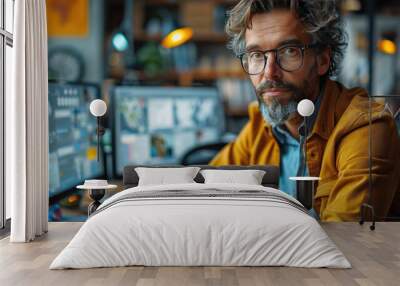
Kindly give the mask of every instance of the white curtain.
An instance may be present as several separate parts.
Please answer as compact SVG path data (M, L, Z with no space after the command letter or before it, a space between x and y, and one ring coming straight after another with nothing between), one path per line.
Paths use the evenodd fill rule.
M13 50L14 62L12 89L11 96L6 99L6 187L11 189L11 231L10 242L27 242L32 240L46 232L48 228L48 86L46 5L45 0L16 0L15 4L14 29L14 46Z

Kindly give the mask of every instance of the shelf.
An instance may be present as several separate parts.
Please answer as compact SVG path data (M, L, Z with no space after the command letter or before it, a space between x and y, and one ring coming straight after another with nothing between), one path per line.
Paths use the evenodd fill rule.
M194 32L193 36L192 41L197 42L210 43L214 43L223 44L227 43L228 39L227 35L215 32L199 33ZM152 35L148 35L143 32L138 32L133 38L137 41L145 42L150 41L161 42L163 37L159 34Z
M186 0L145 0L147 1L142 1L147 5L159 5L172 6L176 6L181 4ZM204 0L202 1L209 2L215 4L226 5L237 4L237 0Z
M206 71L196 70L191 72L185 73L191 75L194 79L203 80L216 80L222 78L227 78L227 77L231 78L235 78L244 79L248 76L242 71Z
M192 85L193 81L214 81L223 78L231 78L244 79L248 76L242 71L209 71L193 70L191 71L184 72L170 71L166 71L163 73L153 76L146 75L143 71L137 72L138 79L142 81L178 81L179 85L186 86ZM115 72L110 76L113 78L122 79L124 72Z
M222 78L233 78L242 79L246 78L246 76L243 71L238 72L226 71L206 71L194 70L194 71L182 73L178 73L178 80L180 85L184 86L188 86L192 85L193 81L215 81Z
M144 4L148 6L150 5L153 6L178 6L180 4L179 1L171 0L146 0L141 2L145 2Z
M225 111L225 114L229 117L248 117L248 111L247 107L244 109L229 109Z

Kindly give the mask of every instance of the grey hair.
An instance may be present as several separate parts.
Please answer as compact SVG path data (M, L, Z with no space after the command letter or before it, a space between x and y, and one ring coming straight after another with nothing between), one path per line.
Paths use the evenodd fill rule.
M320 51L326 48L330 49L331 62L328 72L328 76L334 76L338 74L347 44L347 35L344 29L342 21L337 9L336 0L241 0L233 9L228 12L228 18L225 29L230 39L228 46L238 56L244 52L245 48L245 31L252 28L252 17L256 14L266 13L276 9L286 9L294 11L298 18L302 23L305 28L305 31L311 35L313 44L317 44Z

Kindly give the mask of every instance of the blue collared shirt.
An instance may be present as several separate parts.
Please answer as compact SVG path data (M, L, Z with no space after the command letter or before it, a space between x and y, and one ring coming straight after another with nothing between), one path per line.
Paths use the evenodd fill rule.
M296 198L296 185L295 181L289 180L289 176L296 176L302 174L299 174L301 158L300 159L301 153L300 142L290 135L288 131L283 128L279 126L275 126L272 130L277 141L280 147L280 166L279 189L282 191Z

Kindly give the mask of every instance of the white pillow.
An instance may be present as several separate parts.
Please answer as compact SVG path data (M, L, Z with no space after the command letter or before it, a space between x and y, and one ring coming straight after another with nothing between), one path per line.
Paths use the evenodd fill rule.
M205 180L205 184L210 183L231 183L244 184L257 185L261 185L263 177L266 172L261 170L220 170L211 169L205 170L200 171Z
M138 186L155 185L174 184L195 183L194 179L201 168L197 167L193 167L171 168L156 168L138 167L134 169L137 173L139 178Z

